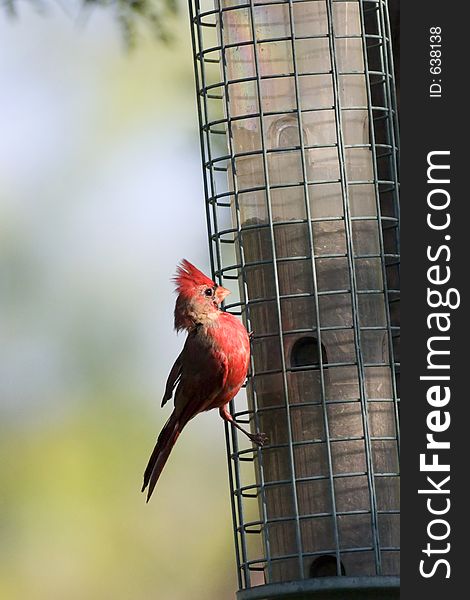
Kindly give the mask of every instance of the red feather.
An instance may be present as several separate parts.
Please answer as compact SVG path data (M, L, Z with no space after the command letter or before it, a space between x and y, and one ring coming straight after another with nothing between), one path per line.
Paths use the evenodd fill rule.
M177 272L174 281L176 285L176 293L186 295L192 293L195 287L205 285L212 287L216 284L187 260L183 259L177 268Z
M144 474L143 492L148 486L147 501L150 497L173 447L182 430L194 416L209 409L218 408L222 418L241 430L255 443L263 445L267 437L262 433L253 434L244 430L234 421L227 408L228 403L235 397L246 379L250 355L250 344L248 332L238 318L219 309L220 304L229 292L225 288L218 286L188 261L184 260L178 267L175 279L178 293L175 310L175 329L187 329L188 335L184 347L169 374L162 405L174 395L174 410L160 434Z

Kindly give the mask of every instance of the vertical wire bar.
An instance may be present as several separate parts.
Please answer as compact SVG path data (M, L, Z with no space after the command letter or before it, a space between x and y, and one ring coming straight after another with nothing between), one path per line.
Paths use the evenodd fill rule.
M392 76L392 81L395 81L395 69L392 44L392 34L390 22L390 14L388 4L388 0L385 0L384 15L384 24L387 36L390 41L388 46L390 71ZM393 110L393 129L396 133L397 141L397 175L399 172L399 158L400 154L399 137L398 105L395 85L391 85L391 98ZM397 203L396 209L399 210L399 203Z
M243 573L245 585L245 587L251 587L251 577L248 565L248 557L245 532L244 527L245 520L244 515L244 509L242 499L240 492L241 485L239 463L235 461L235 482L236 490L238 490L236 497L239 521L239 528L241 540L241 559L239 567ZM231 437L234 454L238 454L239 449L238 446L238 440L237 433L233 431L233 427L231 427ZM237 530L234 531L235 537L238 535ZM229 454L228 461L230 462L231 458Z
M241 241L241 228L238 179L236 165L231 116L229 87L227 79L227 68L223 13L220 0L216 0L219 21L221 50L222 70L224 89L225 110L227 125L227 138L232 169L233 197L236 219L237 238ZM264 537L269 580L272 580L272 568L270 552L269 531L267 524L267 509L265 495L264 474L262 452L258 447L257 454L259 470L263 528L265 533ZM243 286L239 285L240 299L245 311L245 322L251 332L251 323L247 299L248 294L245 270L245 261L243 244L239 243L240 262L241 266L240 271ZM257 398L254 383L254 378L252 377L254 416L256 430L259 431L259 424ZM252 352L250 352L250 373L254 374L254 361ZM238 450L238 432L232 427L231 435L236 437ZM234 400L229 406L233 417L234 411ZM245 532L241 528L241 535L245 537ZM230 455L227 460L231 460ZM249 588L250 583L246 584Z
M293 448L293 440L286 366L282 325L280 297L280 290L274 232L268 161L264 123L264 115L260 81L261 76L258 55L258 44L256 36L254 13L254 0L249 0L249 7L252 39L253 37L256 82L260 119L260 132L263 162L263 168L265 179L267 207L271 243L276 299L277 317L279 329L279 333L281 364L287 421L287 427L289 446L290 467L292 479L292 488L295 517L297 551L298 557L300 578L304 579L303 552L299 513L299 508L296 481L295 466Z
M389 70L390 63L388 53L388 47L386 41L386 35L390 41L391 39L390 31L385 31L385 21L383 13L383 0L379 0L380 27L383 41L380 51L381 68L385 75L386 82L385 86L386 94L386 103L389 109L389 113L386 122L387 140L390 144L392 149L391 160L393 187L394 209L398 211L399 206L398 199L398 169L396 153L398 149L395 137L395 129L394 124L398 126L396 111L395 99L392 92L394 86L390 84L393 74ZM393 350L393 338L392 341L392 354L389 356L393 357L392 370L392 378L394 398L395 425L397 434L398 452L400 449L400 428L398 406L398 398L396 382L396 374L395 370L396 366ZM398 226L394 227L396 249L400 254L399 235ZM386 11L388 15L388 6L386 6ZM388 304L388 295L387 297L387 306ZM397 219L399 215L397 211Z
M304 197L307 221L308 238L313 284L313 292L317 330L317 342L320 376L321 398L322 411L325 431L325 438L327 453L328 472L332 512L337 574L341 575L341 561L339 547L339 536L333 473L333 466L328 413L327 409L324 373L320 316L315 252L308 184L308 177L305 154L306 154L303 128L303 123L300 96L300 92L295 41L295 21L293 13L293 0L289 0L289 17L291 32L291 45L293 60L294 82L299 134L301 157Z
M204 67L203 50L204 46L202 36L202 27L199 15L200 13L200 0L195 0L197 40L197 46L199 50L199 57L201 72L201 87L198 91L198 97L200 98L199 94L202 94L203 121L202 124L207 124L209 120L209 113L207 103L207 94L205 72ZM214 198L216 194L216 186L213 169L211 146L210 135L210 131L209 127L201 127L201 137L203 129L205 132L205 143L209 168L203 163L204 174L207 178L207 170L209 171L210 195L208 198ZM214 204L212 204L212 221L209 221L209 231L212 235L212 230L218 231L217 220L217 215ZM215 239L216 257L217 266L221 264L221 254L220 241L218 238ZM210 209L208 211L210 215Z
M382 33L383 43L381 48L384 65L387 65L385 70L386 76L387 104L390 110L389 129L390 138L392 143L392 147L398 151L398 146L395 135L395 131L398 137L399 127L397 116L397 108L395 86L393 85L394 77L394 71L393 56L391 50L391 35L390 28L387 26L389 18L388 4L387 0L379 0L380 25ZM392 162L393 168L394 182L398 181L398 166L396 156L396 151L392 155Z
M392 153L392 160L391 164L392 168L394 207L397 212L397 217L399 221L399 209L398 192L399 188L398 179L398 166L397 155L399 152L399 146L395 134L396 131L398 137L399 129L395 88L391 83L394 74L393 67L393 58L392 51L388 52L389 48L385 41L386 36L391 43L391 37L390 28L385 26L389 19L388 4L385 5L386 18L383 13L384 4L383 0L379 0L378 9L380 16L380 26L384 42L380 52L381 68L385 75L385 85L386 93L384 94L389 111L387 122L387 131L388 139L395 152ZM398 228L394 228L397 233L395 237L398 251L399 253L400 245L400 240L398 234Z
M378 180L378 173L376 143L373 114L369 67L366 43L363 43L363 56L366 78L366 85L370 141L370 146L372 154L372 160L374 184L375 200L378 224L379 250L381 257L381 267L384 292L384 300L386 320L390 369L391 374L393 401L395 402L397 397L395 372L394 365L394 356L390 310L388 301L389 295L385 259L385 250L382 226L382 215L380 203L380 194ZM364 7L363 0L359 0L360 4L361 31L367 41L364 17ZM399 436L399 430L395 415L396 434ZM386 42L382 36L382 43ZM392 145L392 152L395 152Z
M387 133L390 144L394 150L391 163L392 169L392 177L394 184L393 193L395 210L397 210L397 218L399 219L399 212L398 192L399 188L398 179L398 163L397 156L399 152L399 147L395 133L398 135L399 129L395 89L392 84L394 72L393 69L393 57L389 47L391 43L391 36L390 29L385 25L389 18L388 11L388 4L385 3L385 9L386 17L384 14L384 1L380 0L378 8L380 17L380 26L384 42L381 48L380 56L381 62L381 68L385 75L386 103L389 109L389 116L387 120ZM400 247L399 235L395 235L398 252ZM398 227L394 230L398 233ZM387 37L390 42L386 43Z
M399 133L398 108L395 85L391 85L391 97L394 109L393 116L393 123L391 127L392 132L396 132L397 142L396 169L395 175L396 179L396 185L394 197L394 207L396 214L397 224L394 228L394 232L395 244L397 249L397 253L400 254L400 235L399 231L400 215L399 190L399 164L400 156ZM397 388L394 400L395 404L395 416L398 438L398 449L400 452L400 433L399 410L399 396ZM384 16L387 34L390 40L392 39L390 21L390 15L388 7L388 0L385 5ZM395 75L393 53L392 49L390 46L389 61L392 77ZM394 376L400 364L396 362L394 356Z
M238 558L238 574L243 573L244 587L251 587L251 576L247 564L248 560L248 556L245 531L243 527L244 521L244 512L243 501L240 493L234 494L235 490L231 488L232 511L236 501L238 520L238 525L234 531L234 535L242 556ZM230 436L232 447L235 455L239 452L238 440L238 436L233 427L226 424L225 429L227 437ZM241 485L241 481L239 463L235 461L232 467L230 453L228 453L227 458L231 471L233 467L235 478L235 489L239 492ZM221 252L217 252L217 270L219 283L222 283L222 265ZM212 209L215 216L217 209L217 200L214 193L212 200ZM221 55L221 65L223 75L225 79L225 65L223 60L222 45L220 49ZM215 222L215 238L220 250L220 239L217 235L218 231L217 222ZM233 400L230 404L230 411L233 415ZM210 166L211 171L213 174L213 165L211 161ZM240 535L240 542L238 539L238 531ZM206 124L209 122L206 116ZM209 131L208 125L206 130Z
M334 34L334 24L332 10L332 0L327 0L327 7L328 27L330 39L330 56L332 72L334 96L334 106L341 179L346 235L350 283L355 347L358 371L360 395L362 410L362 421L364 433L364 439L366 454L367 476L371 509L371 523L376 569L377 574L381 574L381 565L380 544L378 536L377 511L370 438L368 412L365 385L365 374L360 341L361 339L358 315L358 298L355 271L354 251L352 239L352 232L351 217L349 209L349 200L348 179L345 161L345 144L343 138L343 134L338 72L336 44ZM363 37L361 42L366 43Z
M193 62L196 91L196 100L198 115L200 148L203 178L204 195L206 199L209 198L209 192L205 164L206 155L204 141L202 134L203 124L204 124L201 105L200 89L201 89L197 56L202 56L202 50L199 44L199 36L195 36L195 28L199 28L200 25L196 23L194 15L193 0L189 0L188 5L189 5L190 27L191 38L193 49ZM209 202L205 202L207 228L209 233L212 230L210 216ZM211 271L214 272L214 260L212 243L209 243L209 250ZM204 67L201 64L201 69Z
M214 240L212 234L213 228L217 232L217 223L216 206L212 205L212 222L209 200L215 198L216 190L211 152L210 132L208 127L205 128L206 141L204 145L204 126L209 122L208 113L203 55L203 44L201 31L200 10L200 0L194 0L195 7L190 0L189 5L193 46L195 50L194 57L195 73L198 74L197 56L199 56L200 68L200 79L196 74L197 97L202 159L202 165L204 177L204 186L206 197L206 212L209 237L213 240L210 246L211 269L213 276L215 272L214 255L214 244L216 248L216 261L219 270L221 266L221 255L220 242L218 238ZM237 556L238 573L240 573L240 562L244 564L245 587L250 587L250 575L246 564L247 562L246 542L243 529L241 535L241 562L240 557L240 547L238 537L237 528L235 528L234 533ZM237 496L237 508L235 512L234 500L235 496L231 493L232 513L237 515L240 522L244 523L243 512L243 507L239 496ZM240 479L239 466L236 462L234 467L235 475L235 481L238 488L240 487ZM229 454L228 458L230 474L232 468ZM207 180L208 176L207 171L210 175L208 186ZM194 35L194 27L197 32L197 36ZM230 487L234 484L230 478ZM208 168L205 159L207 159Z
M244 587L241 573L242 573L240 562L240 547L238 537L238 521L239 521L237 508L235 503L234 478L233 467L231 457L231 447L229 429L229 425L226 421L224 424L225 431L226 451L229 475L229 484L232 513L232 523L234 534L234 539L236 556L237 566L237 577L239 590Z
M399 442L400 438L398 417L397 410L397 392L395 372L395 363L392 332L389 302L389 296L385 258L385 249L383 237L382 222L382 218L378 180L378 169L375 132L373 115L367 47L364 43L364 64L366 71L367 102L368 108L370 131L370 141L371 143L374 185L378 223L379 245L381 257L382 276L384 292L384 300L387 329L387 338L389 357L390 373L392 385L392 400L394 404L394 410L395 430L398 455L399 453ZM364 16L364 9L363 0L360 0L360 9L361 27L365 40L367 40ZM382 30L381 40L383 45L387 43L385 32ZM393 141L391 144L391 152L393 156L396 151ZM391 112L389 112L388 121L391 116ZM389 111L393 108L388 105Z

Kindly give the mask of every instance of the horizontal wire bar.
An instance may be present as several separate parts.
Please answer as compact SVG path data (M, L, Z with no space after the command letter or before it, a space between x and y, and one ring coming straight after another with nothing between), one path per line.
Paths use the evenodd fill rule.
M347 547L339 549L340 554L347 554L361 552L370 552L374 550L374 546L364 546L351 548ZM307 551L303 552L303 557L308 557L321 556L327 554L335 554L336 549L326 548L318 551ZM291 559L295 559L299 556L295 553L293 554L287 554L271 557L270 561L274 562L283 561ZM265 563L267 559L260 558L254 559L241 564L247 565ZM390 546L388 547L381 548L381 551L399 551L400 547Z
M327 405L354 404L360 402L360 398L348 399L332 399L334 398L322 401ZM317 401L310 401L294 403L290 403L290 407L294 409L297 408L320 407L323 403L320 399ZM256 413L262 413L285 408L285 404L277 404L279 405L264 406L257 409ZM233 415L237 422L242 422L242 421L237 418L240 416L250 415L254 417L254 411L249 409L248 410L238 411ZM369 403L388 403L392 404L395 401L391 398L373 398L368 400ZM253 419L243 420L244 423L249 422Z
M337 516L364 515L371 515L371 509L355 509L357 510L342 511L338 510L334 513L328 511L316 513L308 513L299 515L299 520L312 520L322 518L328 518L334 516L335 513ZM292 516L287 516L283 517L277 517L267 518L266 521L261 520L257 520L246 522L236 530L240 532L246 527L250 528L261 525L267 525L295 521L296 517ZM401 514L399 510L378 510L377 513L383 515Z
M276 487L290 485L292 482L291 478L282 480L267 481L263 484L254 484L243 486L238 488L234 488L234 494L242 496L247 492L252 490L256 490L256 494L263 489L272 487ZM366 470L361 472L345 473L333 473L332 476L334 480L339 479L358 478L367 476ZM313 481L326 481L330 479L330 475L317 475L315 476L296 478L296 483L307 483ZM400 477L400 473L396 472L388 472L384 473L374 473L374 477L383 478L397 479Z
M260 74L259 78L252 76L241 77L213 83L198 88L197 91L199 95L203 96L212 90L221 88L225 89L232 85L246 83L261 81L273 80L289 78L293 79L296 75L294 72L286 72L284 73L271 73L267 75ZM307 71L296 74L299 78L332 75L331 70L322 70L320 71ZM385 83L387 75L385 72L375 70L374 75L378 77L384 77L385 79L379 79L371 85L377 85ZM349 75L364 77L364 71L345 71L340 73L340 76ZM384 110L390 113L394 113L393 108L378 105L374 105L374 109L379 110ZM350 110L350 107L345 106L340 110ZM222 99L222 96L218 96L217 99ZM238 48L238 43L234 45ZM208 60L206 57L204 60Z

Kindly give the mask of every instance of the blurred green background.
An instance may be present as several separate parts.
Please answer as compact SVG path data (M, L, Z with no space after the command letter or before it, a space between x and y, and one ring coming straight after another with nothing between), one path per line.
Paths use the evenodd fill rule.
M13 21L0 12L0 556L0 598L9 600L104 599L222 600L233 598L236 585L223 427L217 413L199 416L181 436L149 506L140 492L142 473L157 434L171 408L159 409L166 376L184 341L171 330L174 295L170 280L178 260L185 257L207 271L208 258L189 31L185 4L172 22L173 41L167 46L144 27L137 46L128 53L113 14L98 8L76 19L73 2L49 2L46 13L27 3L18 3L19 18Z

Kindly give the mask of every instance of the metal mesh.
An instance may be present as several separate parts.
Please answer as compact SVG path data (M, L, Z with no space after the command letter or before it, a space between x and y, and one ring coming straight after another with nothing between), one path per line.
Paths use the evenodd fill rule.
M253 335L251 369L245 395L240 394L230 408L235 419L269 435L268 445L258 450L234 429L227 427L227 448L240 590L261 584L332 575L397 575L399 567L398 444L398 211L397 132L393 70L387 4L386 0L189 0L208 224L213 272L219 282L233 291L227 310L240 315Z

